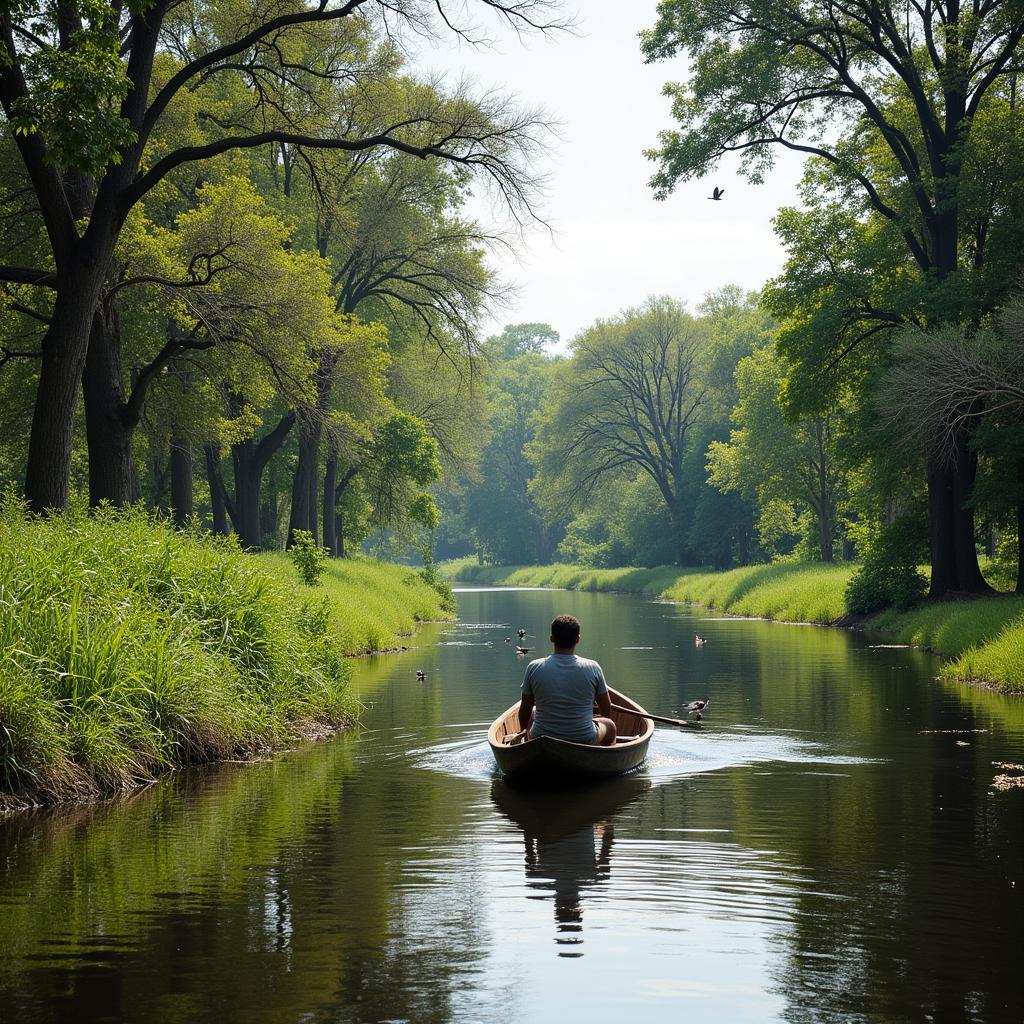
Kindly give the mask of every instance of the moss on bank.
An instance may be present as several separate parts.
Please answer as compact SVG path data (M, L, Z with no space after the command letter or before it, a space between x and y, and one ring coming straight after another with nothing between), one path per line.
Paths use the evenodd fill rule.
M0 803L80 799L132 787L178 766L270 749L340 726L353 718L358 704L347 692L347 654L392 644L397 633L411 632L415 619L441 616L440 595L406 568L370 564L331 568L323 586L304 588L285 559L246 554L231 541L194 532L178 532L136 510L73 511L46 519L27 516L17 501L7 500L0 509Z
M734 614L787 621L836 624L848 613L844 599L846 585L855 567L849 564L785 563L744 567L723 572L707 572L676 567L605 569L590 569L566 565L511 567L480 566L467 559L441 566L451 578L466 582L641 593L672 601L692 603ZM1024 691L1024 598L1001 594L993 598L926 604L906 612L887 611L871 619L866 626L898 641L928 648L949 659L940 672L946 679L987 684L1010 692Z

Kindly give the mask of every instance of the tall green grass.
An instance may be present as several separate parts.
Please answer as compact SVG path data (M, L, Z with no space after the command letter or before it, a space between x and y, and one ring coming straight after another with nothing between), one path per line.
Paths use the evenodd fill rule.
M443 564L442 570L452 578L467 582L629 592L660 596L666 600L697 604L731 614L787 621L831 624L839 622L847 613L844 596L854 565L788 562L744 567L723 572L706 572L678 567L594 569L565 565L526 567L479 566L471 558ZM1003 595L987 599L925 604L905 612L887 611L869 620L867 627L898 641L925 647L949 659L940 672L944 678L990 685L1013 692L1024 691L1024 598Z
M352 654L361 654L393 648L415 631L416 623L453 617L454 607L446 604L444 597L424 580L420 573L406 566L361 559L329 560L321 580L313 587L292 583L299 578L287 554L275 552L255 556L262 565L283 583L296 586L301 594L326 600L331 610L332 627L345 651Z
M668 600L695 603L732 614L788 621L833 624L845 614L844 591L854 568L848 564L778 563L745 567L718 573L695 573L683 575L662 594Z
M927 604L906 612L884 612L873 620L872 626L901 641L932 649L954 659L942 667L942 677L965 682L987 682L1012 691L1024 691L1024 597L1003 595L996 597L964 601Z
M414 617L435 617L440 598L426 583L404 582L411 572L393 566L331 571L331 583L313 590L300 584L295 574L242 551L232 541L194 532L178 532L138 510L73 511L44 519L27 515L19 502L9 497L0 504L0 807L14 793L22 800L49 802L81 798L131 787L177 766L273 748L352 719L358 703L345 692L350 670L344 656L376 645L394 628L411 629ZM375 635L371 620L387 612L386 624Z

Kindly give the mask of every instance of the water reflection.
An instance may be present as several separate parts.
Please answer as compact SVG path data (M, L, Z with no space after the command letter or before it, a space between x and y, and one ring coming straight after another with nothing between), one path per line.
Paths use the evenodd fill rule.
M209 1020L224 1024L366 1024L387 1020L434 1024L492 1019L496 1007L532 1024L643 1015L645 1024L674 1024L683 1015L729 1024L1024 1020L1019 950L1024 947L1024 789L993 790L999 763L1024 764L1024 702L935 682L938 663L921 651L877 648L856 633L707 618L692 610L604 594L487 592L460 595L461 623L427 626L410 643L416 650L357 662L357 691L366 706L363 728L262 764L179 773L129 800L0 822L0 1022L18 1024ZM713 710L702 733L657 731L644 774L565 796L514 791L498 781L484 735L493 715L516 700L524 668L503 640L520 624L535 635L562 610L585 621L586 653L603 663L607 677L652 710L674 715L689 699L711 693Z
M498 809L524 833L526 884L531 893L543 893L529 898L553 899L558 956L580 958L584 917L583 892L608 884L611 871L611 856L614 843L614 818L625 805L638 798L650 788L650 781L641 773L586 786L540 790L514 785L498 777L492 784L491 797Z

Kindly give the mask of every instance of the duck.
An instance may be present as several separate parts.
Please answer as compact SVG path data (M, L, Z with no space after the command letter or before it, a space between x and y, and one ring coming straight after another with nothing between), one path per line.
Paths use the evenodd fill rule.
M511 642L511 637L505 637L504 639L504 643L506 644L510 644Z
M699 634L695 634L695 646L703 646L708 641L703 637Z
M427 675L423 670L416 670L416 676L417 680L421 682L426 680Z
M691 701L685 709L688 714L692 713L697 721L702 720L702 713L706 708L709 702L709 699Z
M525 638L526 631L523 627L518 630L518 638L520 642Z
M530 652L531 649L519 646L517 646L516 651L517 655L524 655Z

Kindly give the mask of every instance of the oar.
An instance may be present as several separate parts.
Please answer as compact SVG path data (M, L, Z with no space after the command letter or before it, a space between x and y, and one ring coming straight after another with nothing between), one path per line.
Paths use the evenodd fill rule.
M619 712L636 715L642 717L658 722L678 727L691 728L701 728L701 723L682 720L656 715L617 705L612 704L612 709Z

